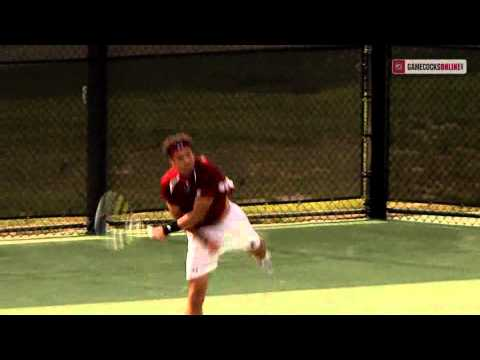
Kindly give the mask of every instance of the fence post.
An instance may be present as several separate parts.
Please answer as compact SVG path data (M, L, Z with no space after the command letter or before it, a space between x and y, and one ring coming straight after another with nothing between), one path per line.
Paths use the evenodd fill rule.
M87 174L87 214L88 218L87 231L90 235L94 233L94 221L97 204L107 187L106 169L107 151L107 75L106 67L107 57L107 45L88 45L88 58L89 66L88 73L87 102L88 114L87 137L87 157L88 161Z
M371 164L369 184L367 192L366 206L367 216L371 219L386 220L387 216L388 182L388 159L389 137L389 98L391 51L391 45L382 43L372 45L371 61L372 71L372 102L371 107L372 111L371 122Z

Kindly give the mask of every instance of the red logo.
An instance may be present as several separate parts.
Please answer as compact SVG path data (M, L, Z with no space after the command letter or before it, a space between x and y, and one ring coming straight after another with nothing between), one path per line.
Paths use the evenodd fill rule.
M405 74L405 60L399 59L396 59L392 60L392 73L396 75L399 74Z

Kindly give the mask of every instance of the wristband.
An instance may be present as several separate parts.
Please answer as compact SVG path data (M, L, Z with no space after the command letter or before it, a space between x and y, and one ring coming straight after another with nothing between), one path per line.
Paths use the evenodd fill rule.
M177 221L173 221L170 223L162 225L163 230L165 235L167 235L173 232L176 232L181 230L181 229L178 225Z

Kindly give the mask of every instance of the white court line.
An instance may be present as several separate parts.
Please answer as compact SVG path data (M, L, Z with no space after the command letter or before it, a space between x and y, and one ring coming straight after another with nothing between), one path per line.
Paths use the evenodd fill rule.
M278 224L259 224L253 225L255 229L264 230L290 229L301 228L323 227L330 226L345 226L356 225L379 224L386 223L385 221L373 220L358 220L356 221L330 223L300 223ZM103 237L88 235L90 236L77 236L61 238L48 238L42 239L20 240L0 240L0 245L22 245L46 243L58 243L63 242L105 240L104 235ZM185 232L180 232L169 235L171 237L185 237ZM138 237L145 237L145 235L132 235Z
M25 245L30 244L49 243L64 242L83 241L87 241L105 239L104 237L101 238L97 236L76 236L74 237L68 237L55 239L55 238L36 239L24 240L0 240L0 246L5 245Z
M373 224L377 224L386 223L386 221L376 220L356 220L354 221L349 221L330 223L300 223L278 224L262 224L252 225L257 229L272 229L293 228L304 228L313 227L336 226L360 225Z

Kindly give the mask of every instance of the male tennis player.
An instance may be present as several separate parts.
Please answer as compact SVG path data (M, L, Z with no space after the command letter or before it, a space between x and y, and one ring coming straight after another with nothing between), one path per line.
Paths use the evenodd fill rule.
M168 224L152 228L152 237L157 240L164 241L170 233L181 230L185 230L188 238L188 249L186 261L186 278L189 284L187 314L195 315L204 313L202 309L207 290L208 280L208 273L217 268L219 256L223 253L222 249L226 235L232 236L241 244L243 249L247 251L256 258L258 264L268 272L271 273L271 265L270 254L266 247L265 241L256 233L242 209L236 204L229 200L229 196L234 188L233 182L223 175L221 171L204 156L195 156L192 147L192 138L183 132L166 138L163 144L163 152L168 156L171 167L161 178L161 193L171 214L176 220Z

